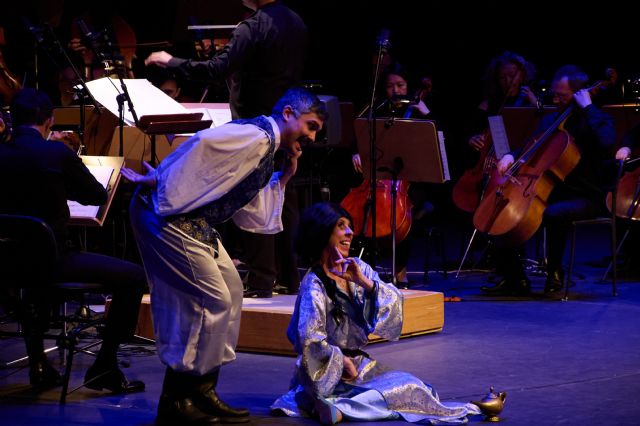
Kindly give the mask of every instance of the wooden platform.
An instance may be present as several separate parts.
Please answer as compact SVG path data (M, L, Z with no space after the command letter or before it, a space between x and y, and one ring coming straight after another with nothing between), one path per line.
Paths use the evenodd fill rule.
M294 351L286 336L286 330L293 312L296 296L280 295L275 296L270 299L244 299L240 335L237 350L244 351L293 355ZM442 293L425 291L409 290L402 290L404 297L404 322L402 332L402 337L437 332L442 330L444 319L444 299ZM379 337L371 334L370 341L382 341Z
M293 355L294 351L286 336L286 331L294 309L296 296L284 295L276 295L269 299L244 299L243 304L241 326L237 350L243 351L289 355ZM438 292L411 290L402 290L404 297L404 322L401 336L404 337L441 331L444 323L444 301L443 294ZM151 315L149 295L144 295L141 307L136 334L145 337L153 339L153 329ZM379 337L371 334L370 341L382 341Z

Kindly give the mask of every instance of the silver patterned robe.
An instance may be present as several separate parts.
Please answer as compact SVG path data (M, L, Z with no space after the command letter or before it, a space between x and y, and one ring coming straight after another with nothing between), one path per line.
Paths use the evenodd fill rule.
M362 350L368 342L368 335L372 333L389 340L397 340L400 336L403 318L402 293L392 284L382 282L377 273L365 262L358 260L362 272L376 284L374 290L367 295L363 288L353 283L349 283L353 299L343 292L318 268L309 270L302 281L294 312L287 333L298 355L289 393L278 398L270 408L292 416L311 416L315 399L320 398L339 409L347 420L377 420L401 418L411 422L444 423L464 423L468 414L479 414L479 408L471 403L441 402L433 388L411 374L387 368L372 358ZM343 356L351 356L358 372L356 379L349 381L342 380Z

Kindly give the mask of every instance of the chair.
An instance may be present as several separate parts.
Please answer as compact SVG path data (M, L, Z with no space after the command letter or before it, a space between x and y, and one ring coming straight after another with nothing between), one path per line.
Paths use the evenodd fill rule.
M19 289L47 289L64 301L72 300L87 293L103 293L104 288L101 284L85 282L59 282L54 280L54 272L59 256L55 235L49 226L43 221L35 217L5 214L0 214L0 275L2 282ZM62 316L51 319L62 322L62 332L58 335L45 334L45 338L56 339L58 349L67 349L60 404L65 404L68 392L68 388L74 353L79 352L92 353L87 350L101 343L101 340L80 348L77 347L80 336L86 329L103 324L103 318L87 319L66 316L66 311ZM1 331L0 335L24 337L21 331L15 332ZM69 322L78 322L77 326L70 328Z
M586 225L608 225L610 229L610 244L612 272L612 292L613 296L617 296L617 256L619 249L617 245L617 211L616 213L618 184L620 181L624 166L624 161L617 161L617 171L614 183L611 188L611 212L609 216L605 216L582 220L573 221L571 225L571 248L569 265L565 279L565 292L563 300L568 300L569 289L570 285L573 266L575 258L575 248L577 228ZM601 280L605 280L610 268L607 268Z

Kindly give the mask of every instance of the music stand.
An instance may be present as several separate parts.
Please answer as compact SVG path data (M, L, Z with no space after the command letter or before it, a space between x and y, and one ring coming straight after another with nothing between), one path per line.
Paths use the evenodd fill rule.
M439 139L434 121L425 120L397 119L385 119L377 118L375 122L376 142L375 142L377 173L391 175L392 183L392 224L391 228L392 246L392 282L396 284L395 258L396 254L396 185L398 178L414 182L444 183L448 178L448 165L444 148L443 141ZM354 128L360 156L363 162L363 170L365 179L369 179L370 171L369 123L367 118L357 118L354 123Z
M150 164L155 167L156 151L156 142L155 135L162 134L193 133L211 126L213 120L201 120L203 113L198 113L171 114L149 115L142 116L139 121L138 126L144 133L150 136L151 144L151 155Z

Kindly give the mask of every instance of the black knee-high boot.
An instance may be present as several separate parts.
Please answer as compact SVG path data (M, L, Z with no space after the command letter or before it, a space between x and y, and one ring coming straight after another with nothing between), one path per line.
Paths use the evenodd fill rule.
M235 408L230 406L220 399L215 390L218 382L220 368L215 371L215 372L202 376L198 388L198 393L194 398L195 404L203 411L220 418L222 423L245 423L249 421L249 411L245 408Z
M170 426L174 425L197 426L203 426L220 423L220 418L205 411L195 404L193 396L197 394L202 379L201 376L194 376L189 374L176 372L167 366L165 375L156 418L156 426Z

